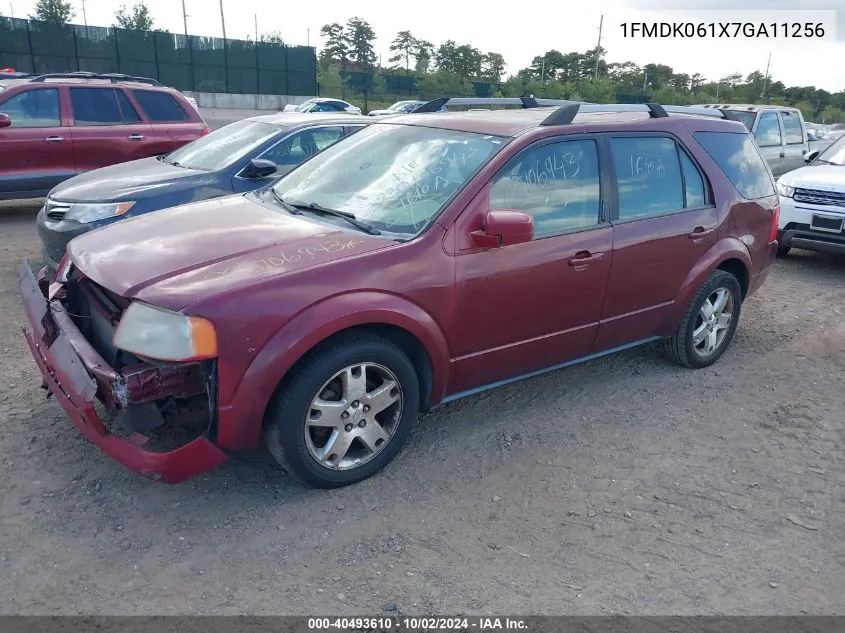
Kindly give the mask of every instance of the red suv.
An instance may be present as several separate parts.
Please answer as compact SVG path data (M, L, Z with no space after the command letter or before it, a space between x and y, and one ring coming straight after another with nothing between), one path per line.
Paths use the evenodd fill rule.
M164 86L154 80L123 75L97 75L90 72L31 76L22 79L0 80L0 199L43 197L58 183L82 172L113 164L167 153L209 132L207 126L197 111L179 91Z
M339 486L366 478L388 464L408 438L418 413L464 396L643 343L661 340L668 355L684 367L699 368L713 364L726 350L738 325L742 302L764 282L777 248L778 201L772 176L745 127L719 111L672 107L572 105L556 109L414 114L382 120L334 144L264 190L186 205L114 224L72 240L54 283L38 282L26 263L19 271L29 326L26 337L45 384L84 434L111 456L141 474L173 483L221 464L229 451L256 448L263 433L271 453L293 474L315 486Z

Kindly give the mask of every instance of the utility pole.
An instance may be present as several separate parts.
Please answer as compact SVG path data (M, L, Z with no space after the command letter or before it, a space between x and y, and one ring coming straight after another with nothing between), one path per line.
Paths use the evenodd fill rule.
M545 54L542 59L541 72L541 85L545 85Z
M257 13L254 14L255 34L255 42L257 43L259 39L258 32L258 26Z
M767 64L765 77L761 95L761 102L765 102L765 94L769 77L769 73L771 57L771 53L770 51Z
M600 18L599 33L598 38L598 42L596 50L596 59L595 72L594 77L598 77L599 63L601 56L601 41L602 35L603 17L603 13Z
M224 13L223 0L219 0L221 18L221 22L223 35L223 39L226 40L226 35L225 18Z
M184 33L187 38L188 36L187 16L186 9L185 0L182 0L183 21L184 29Z
M14 19L14 9L13 4L10 0L10 4L11 18Z
M87 22L87 18L85 0L81 1L82 8L84 25L87 33L87 30L88 25Z
M646 93L647 79L647 72L644 72L643 92L644 97Z
M310 46L310 28L307 28L307 46L311 47Z
M720 91L721 83L721 79L717 84L717 87L716 100L718 104Z

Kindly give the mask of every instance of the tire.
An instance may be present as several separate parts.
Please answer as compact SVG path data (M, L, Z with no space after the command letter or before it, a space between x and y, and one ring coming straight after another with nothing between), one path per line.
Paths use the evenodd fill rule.
M702 285L691 302L674 335L664 342L664 351L670 359L683 366L697 369L709 366L716 362L730 345L740 318L742 294L738 280L731 274L722 270L715 270ZM704 340L697 345L694 341L696 330L702 326L704 318L702 310L706 303L712 308L721 295L719 291L725 291L730 294L726 300L725 311L719 314L725 314L730 306L731 319L724 329L715 324L712 328L716 333L716 347L707 352L713 335L708 332L708 325L704 326ZM719 323L725 323L716 318Z
M400 347L369 332L342 335L311 352L280 387L269 409L265 427L266 446L273 457L287 472L307 485L320 488L342 487L366 479L384 468L398 453L408 439L419 411L419 381L413 365Z

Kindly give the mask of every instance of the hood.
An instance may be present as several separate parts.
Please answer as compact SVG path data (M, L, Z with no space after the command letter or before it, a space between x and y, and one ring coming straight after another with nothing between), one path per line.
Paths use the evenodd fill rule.
M394 245L393 241L308 220L265 204L248 194L231 196L195 203L133 218L81 235L69 243L68 252L73 262L84 274L105 288L126 298L137 299L172 310L178 310L200 299L264 278L283 274Z
M803 167L781 176L779 182L784 185L799 188L815 189L825 191L845 192L845 166L825 165Z
M167 164L153 157L128 162L97 169L80 174L56 186L50 193L51 199L67 202L104 202L136 199L139 196L146 198L193 186L208 178L210 172L188 169Z

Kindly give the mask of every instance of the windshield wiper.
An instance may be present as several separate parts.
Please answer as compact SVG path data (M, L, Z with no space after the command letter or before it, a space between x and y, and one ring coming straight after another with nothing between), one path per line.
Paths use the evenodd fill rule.
M294 215L300 215L302 212L294 206L285 201L283 197L278 194L272 186L270 191L275 200L289 212Z
M293 207L297 209L307 209L316 212L341 218L362 231L371 235L382 235L379 230L364 222L357 219L354 214L324 207L323 206L313 202L306 204L302 203L282 202L287 206Z

